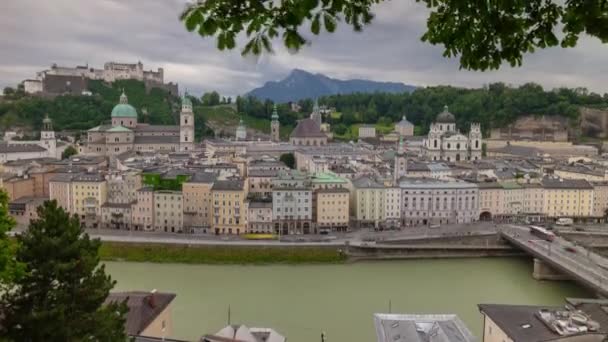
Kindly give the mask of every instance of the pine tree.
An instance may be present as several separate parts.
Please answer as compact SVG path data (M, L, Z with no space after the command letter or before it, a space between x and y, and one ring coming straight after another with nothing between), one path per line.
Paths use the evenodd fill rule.
M15 281L14 288L4 293L2 300L5 312L4 327L4 335L15 341L126 341L124 327L127 308L125 303L103 304L115 283L105 272L105 266L99 264L99 252L100 241L96 239L92 240L82 230L77 216L71 216L58 206L56 201L48 201L38 208L38 219L32 221L28 230L18 237L17 260L25 265L25 274Z
M15 262L14 256L16 244L10 240L7 233L15 226L15 220L9 215L8 204L8 195L4 190L0 190L0 292L11 284L14 280L22 272L22 266Z

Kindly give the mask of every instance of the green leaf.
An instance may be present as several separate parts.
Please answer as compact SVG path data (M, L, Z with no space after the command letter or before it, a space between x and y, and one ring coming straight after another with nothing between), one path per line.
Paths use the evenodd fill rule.
M200 23L203 19L203 17L199 10L193 10L187 18L186 17L185 23L186 27L189 32L191 32L196 29L196 28Z
M317 13L314 17L311 24L311 32L316 35L318 35L320 31L320 13Z
M324 19L324 23L325 29L329 32L334 32L336 28L336 23L335 19L330 15L331 14L325 13L323 19Z

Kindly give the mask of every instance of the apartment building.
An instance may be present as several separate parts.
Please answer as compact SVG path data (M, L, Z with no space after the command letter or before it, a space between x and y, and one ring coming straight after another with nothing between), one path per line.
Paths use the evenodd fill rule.
M132 221L132 203L110 203L108 202L101 206L101 224L103 228L109 229L130 230L133 228Z
M132 206L132 222L134 230L139 230L150 231L155 229L155 213L154 215L155 208L154 199L155 201L154 191L151 186L147 186L141 188L136 191L136 202Z
M183 203L184 215L184 225L190 229L205 233L210 232L213 220L212 205L213 202L211 189L216 178L214 174L210 173L196 173L186 182L182 184Z
M326 230L346 232L349 227L349 197L350 193L348 189L344 188L329 188L325 189L319 189L315 191L316 197L316 222L318 230Z
M593 216L594 210L594 188L587 180L581 179L567 179L544 177L541 183L544 190L544 207L543 211L549 218L569 217L574 218L589 217Z
M504 203L503 196L504 192L501 184L497 182L482 182L478 183L480 220L488 221L504 215Z
M593 216L597 218L603 218L607 216L606 214L608 209L608 182L595 182L591 184L593 185L594 191Z
M523 184L524 194L524 207L523 211L527 214L527 216L535 217L535 220L539 220L545 216L544 209L544 202L545 192L541 184L537 183L531 183L527 184Z
M401 220L403 225L408 226L435 224L470 223L477 221L479 217L479 195L478 186L472 183L461 181L444 181L433 179L423 179L403 178L398 182L402 192L402 209Z
M216 234L240 234L245 233L247 225L246 222L248 212L245 203L247 192L246 181L238 179L232 180L219 180L214 183L211 190L213 202L213 229Z
M307 174L297 171L280 171L278 177L272 180L273 188L272 196L273 206L273 224L276 230L281 230L281 234L307 234L315 232L313 224L312 186L309 178Z
M384 185L369 177L364 176L353 180L353 185L351 197L351 206L353 215L356 221L357 226L362 227L379 227L384 224L386 218L385 211L386 207L385 202L386 191L387 189Z
M49 199L57 201L59 207L62 207L66 211L71 213L73 209L73 199L71 182L72 176L71 174L60 174L50 179L49 184Z
M122 172L108 175L107 180L107 189L108 187L107 202L115 204L130 204L136 201L136 192L142 185L141 174L138 172L131 171L129 172Z
M262 197L270 197L272 194L272 180L278 176L279 170L271 169L250 169L248 172L248 181L249 187L248 192L252 194L256 194Z
M401 189L397 187L387 187L384 191L384 221L387 227L396 228L400 226L401 216Z
M250 200L247 205L248 210L247 213L247 232L251 233L279 233L278 230L276 232L273 230L272 215L272 200Z
M52 178L49 182L50 199L57 201L59 206L63 207L67 211L78 216L83 226L97 228L101 222L102 206L106 203L107 195L107 183L103 176L99 174L85 173L79 173L75 174L62 174Z
M100 221L102 205L106 203L107 193L107 184L105 178L99 174L90 174L84 173L75 175L72 179L72 189L73 199L72 212L80 217L81 223L88 227L97 228Z
M165 190L159 190L153 192L154 202L154 228L157 231L172 232L183 232L183 196L181 191Z

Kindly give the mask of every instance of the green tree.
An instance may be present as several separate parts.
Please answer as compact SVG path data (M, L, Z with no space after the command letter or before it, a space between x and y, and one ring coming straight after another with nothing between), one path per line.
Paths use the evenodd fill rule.
M78 154L78 151L74 146L70 145L62 152L62 159L67 159L74 155Z
M38 208L38 219L32 221L27 231L17 237L18 247L16 255L17 261L25 264L25 274L15 281L14 287L9 291L4 292L1 303L4 307L3 335L14 341L125 341L124 324L127 310L126 303L104 303L115 283L105 272L105 266L99 264L99 250L101 242L97 239L92 240L82 229L77 216L71 216L58 206L56 201L48 201Z
M219 105L221 102L220 96L218 92L214 91L212 92L208 92L203 94L201 98L202 104L208 106L212 106Z
M285 153L280 156L280 161L290 168L293 169L295 168L295 158L293 153Z
M0 189L0 292L5 291L6 287L9 287L12 282L19 277L23 269L22 265L16 261L14 257L16 246L14 242L10 240L7 233L15 226L15 220L9 215L8 204L8 195L5 190Z
M427 31L422 35L422 40L434 45L444 45L444 57L460 56L460 63L463 68L477 70L498 69L504 61L513 66L521 66L523 55L537 50L559 45L564 48L575 46L580 34L584 33L608 43L608 6L605 0L572 0L568 1L548 0L507 1L467 0L415 0L424 4L431 10L427 21ZM272 52L271 41L280 36L285 46L296 51L310 42L306 40L301 32L307 26L315 36L324 30L330 33L335 31L338 22L343 22L359 32L374 19L372 6L386 0L235 1L229 0L210 1L198 1L188 4L180 17L188 31L194 31L203 37L216 37L218 49L222 50L236 48L236 36L243 31L249 39L242 50L242 54L260 54L264 51ZM563 33L559 39L556 33L559 29Z
M348 129L346 125L342 124L339 124L334 126L334 132L339 135L344 135L347 131Z

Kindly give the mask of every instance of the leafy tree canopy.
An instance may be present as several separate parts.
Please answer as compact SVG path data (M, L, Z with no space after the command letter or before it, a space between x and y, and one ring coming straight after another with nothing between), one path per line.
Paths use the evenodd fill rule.
M70 145L62 152L62 159L66 159L74 155L78 154L78 152L76 148L74 146Z
M293 153L285 153L280 156L280 161L290 168L293 169L295 168L295 158Z
M415 0L426 5L431 10L427 22L427 30L420 39L434 45L444 45L444 57L460 57L461 68L476 70L498 69L504 61L513 66L521 66L523 54L553 46L574 47L582 33L598 38L604 43L608 41L608 3L604 0L528 0L524 1L476 0ZM359 0L243 1L223 0L199 1L188 4L180 17L188 31L195 31L203 37L215 37L220 50L236 48L236 38L239 33L245 33L248 39L241 53L258 55L265 51L272 52L272 40L280 38L287 48L296 51L309 42L302 32L308 30L316 36L324 30L329 33L334 32L339 22L343 22L359 32L374 19L373 6L386 0Z
M15 341L126 341L124 327L127 308L125 303L103 304L115 283L105 272L105 266L99 264L100 240L91 240L81 227L77 216L71 216L58 206L56 201L48 201L38 208L38 219L32 221L28 230L18 236L17 261L25 264L25 274L17 279L10 290L3 292L1 302L5 315L1 325L4 330L1 335Z

